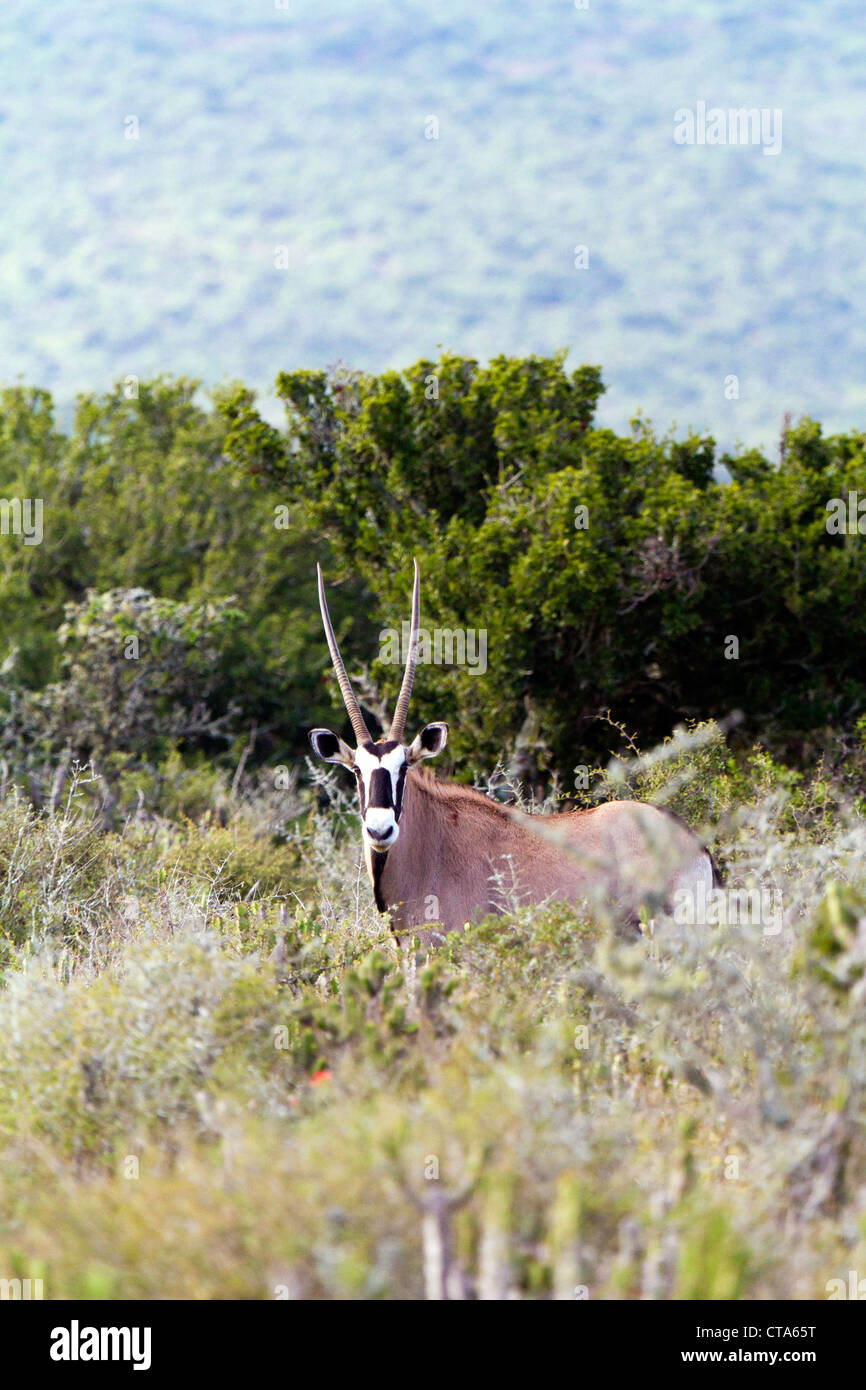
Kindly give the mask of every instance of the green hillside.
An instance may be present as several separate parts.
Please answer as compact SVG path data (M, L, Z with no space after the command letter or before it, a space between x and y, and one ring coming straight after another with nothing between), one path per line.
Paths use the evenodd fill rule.
M620 430L639 406L659 425L711 429L722 442L774 445L784 412L812 413L834 430L862 423L866 396L862 306L866 292L863 218L864 35L857 4L655 4L600 3L580 12L567 0L479 5L294 0L285 10L270 3L111 3L101 0L66 8L8 0L0 20L0 150L4 172L0 256L0 376L49 386L65 410L77 390L103 389L130 372L144 378L167 368L214 383L229 375L266 390L280 369L344 361L372 371L436 353L437 345L479 357L572 347L576 361L604 361L610 389L600 418ZM673 140L674 112L699 102L783 110L782 153L766 158L759 148L679 147ZM589 247L589 268L574 269L577 245ZM724 381L739 377L739 400L725 399ZM129 115L139 119L138 140L124 138ZM287 269L274 269L276 247L287 247ZM438 140L424 138L430 116L439 121Z

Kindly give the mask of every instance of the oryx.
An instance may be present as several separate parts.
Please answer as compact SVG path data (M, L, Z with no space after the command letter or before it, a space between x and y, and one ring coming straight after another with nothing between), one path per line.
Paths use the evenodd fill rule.
M617 801L551 816L527 816L465 786L437 779L417 766L445 748L449 727L441 721L425 725L410 744L405 742L404 730L416 666L420 616L420 572L415 561L410 642L402 684L388 734L373 740L345 671L329 615L321 570L317 565L319 603L330 654L357 744L354 750L332 731L317 727L309 735L314 751L327 762L342 764L355 774L359 796L364 854L378 909L388 913L397 938L412 931L427 945L474 919L519 904L565 899L607 909L621 929L638 934L640 909L646 904L655 913L668 911L676 893L703 896L721 881L711 855L685 823L671 813L639 801Z

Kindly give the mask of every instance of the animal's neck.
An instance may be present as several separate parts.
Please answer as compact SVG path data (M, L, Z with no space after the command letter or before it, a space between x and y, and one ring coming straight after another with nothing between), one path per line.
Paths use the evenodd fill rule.
M439 800L430 794L425 784L427 779L411 768L406 777L399 835L395 844L385 855L366 849L367 865L378 909L383 911L395 906L404 899L411 883L422 885L430 879L430 870L442 860L446 830L447 811Z
M392 910L392 919L405 925L439 919L445 905L439 900L449 896L457 882L466 883L477 877L476 891L481 892L489 872L488 861L495 848L501 854L503 837L520 832L505 808L462 785L438 781L412 769L406 779L399 838L385 857L367 850L367 863L379 911Z

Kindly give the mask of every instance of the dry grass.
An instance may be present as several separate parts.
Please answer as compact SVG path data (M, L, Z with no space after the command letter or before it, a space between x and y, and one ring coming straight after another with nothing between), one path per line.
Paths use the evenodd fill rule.
M55 817L37 817L14 796L0 806L0 887L5 937L0 1013L0 1277L43 1277L47 1298L424 1298L827 1298L827 1281L866 1268L866 1022L866 827L839 787L807 796L761 755L737 771L714 736L640 768L639 792L653 794L676 778L673 804L708 831L735 887L768 886L781 895L780 930L741 926L623 945L606 926L558 905L483 922L426 961L401 958L371 904L344 802L336 819L313 812L275 840L273 808L235 805L226 824L134 825L104 837L75 791Z

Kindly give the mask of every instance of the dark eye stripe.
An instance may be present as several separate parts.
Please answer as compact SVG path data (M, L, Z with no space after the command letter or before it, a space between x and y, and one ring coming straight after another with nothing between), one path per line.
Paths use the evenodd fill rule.
M398 821L401 814L404 788L407 767L405 763L398 771L396 793L395 817Z

